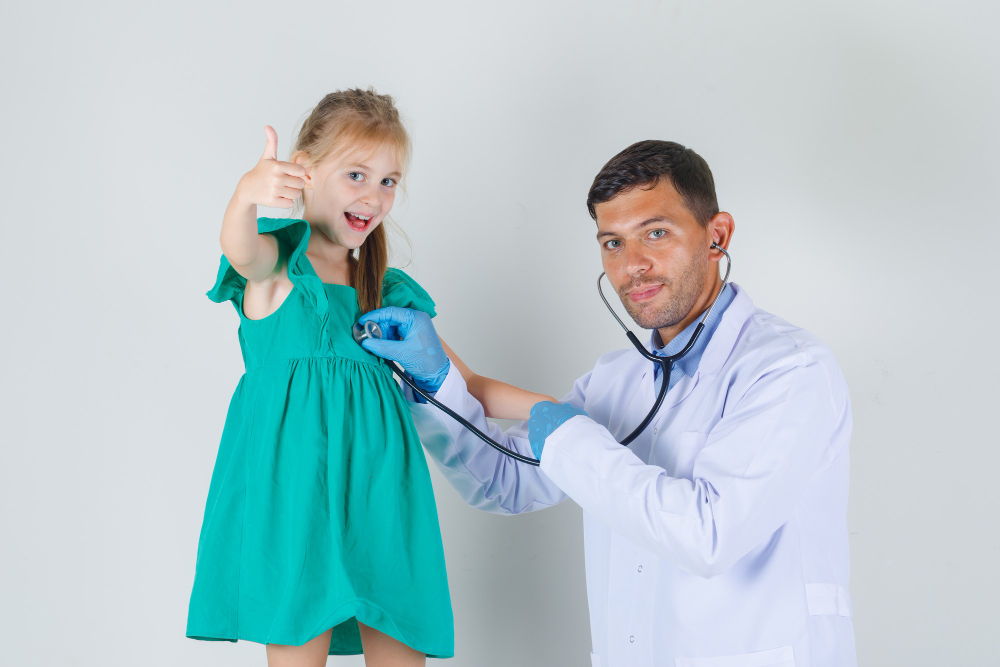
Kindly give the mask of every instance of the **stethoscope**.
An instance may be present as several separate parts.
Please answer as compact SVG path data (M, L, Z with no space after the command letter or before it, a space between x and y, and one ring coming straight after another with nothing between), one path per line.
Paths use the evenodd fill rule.
M598 290L602 300L615 319L625 331L628 338L636 349L643 357L660 365L663 376L663 381L653 406L636 429L619 443L625 446L629 445L648 425L660 407L668 389L673 363L679 360L691 350L702 333L705 323L727 287L731 268L731 257L727 251L713 242L711 248L719 250L727 257L727 269L722 286L709 309L707 310L687 343L681 351L671 356L660 356L648 351L645 347L616 314L604 296L601 281L606 274L602 272L598 279Z
M681 358L690 351L703 331L705 323L721 297L728 283L731 267L731 257L726 250L714 243L710 248L720 250L727 258L727 269L722 286L711 306L705 313L685 347L677 354L665 358L649 352L614 312L604 295L601 281L606 275L603 271L598 278L598 290L602 300L615 319L626 332L628 338L640 354L647 359L659 364L663 373L663 381L654 405L637 428L620 443L625 446L631 443L648 425L660 407L667 391L673 363ZM450 416L490 446L507 456L525 464L536 466L541 465L538 460L525 456L498 443L465 419L415 384L403 370L391 360L384 359L386 365L414 391L430 403ZM369 321L364 324L355 323L352 334L358 343L367 338L383 338L382 330L375 322Z

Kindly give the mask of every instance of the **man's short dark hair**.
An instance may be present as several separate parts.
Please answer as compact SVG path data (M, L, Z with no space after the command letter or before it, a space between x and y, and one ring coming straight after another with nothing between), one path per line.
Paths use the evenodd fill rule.
M633 144L609 160L596 176L588 194L587 205L591 217L596 220L595 205L609 201L615 197L636 187L655 188L661 177L668 177L697 221L704 227L719 210L712 173L706 161L692 150L675 142L656 140L647 140Z

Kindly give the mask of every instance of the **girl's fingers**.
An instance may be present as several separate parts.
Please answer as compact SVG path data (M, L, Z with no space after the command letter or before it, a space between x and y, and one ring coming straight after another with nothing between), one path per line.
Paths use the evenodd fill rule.
M279 197L291 199L293 200L298 198L302 193L301 189L297 189L292 187L282 187L278 189L276 193Z
M306 175L306 170L303 166L293 162L277 162L282 168L285 174L299 178L304 178Z
M297 163L291 162L275 161L269 164L270 173L277 175L288 175L300 178L304 178L306 174L305 168Z
M264 152L257 166L246 175L246 189L249 199L261 205L282 208L291 208L295 201L301 197L307 171L305 167L294 162L277 161L277 134L271 126L265 126L265 133L267 138Z
M302 178L300 178L288 175L283 176L278 178L277 181L281 186L296 188L300 190L304 188L305 182Z

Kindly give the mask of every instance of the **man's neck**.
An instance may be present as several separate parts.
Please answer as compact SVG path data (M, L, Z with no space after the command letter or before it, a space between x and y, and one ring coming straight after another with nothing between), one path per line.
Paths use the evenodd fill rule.
M683 320L672 326L657 329L656 335L661 347L668 345L675 337L683 331L693 322L701 317L711 307L723 285L721 278L716 275L714 280L709 283L701 292L693 307Z

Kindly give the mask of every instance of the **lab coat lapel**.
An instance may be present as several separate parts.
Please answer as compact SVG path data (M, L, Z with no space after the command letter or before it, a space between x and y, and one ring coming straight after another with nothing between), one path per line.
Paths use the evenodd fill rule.
M693 376L683 375L667 393L662 404L645 432L629 446L640 459L647 462L654 431L667 413L685 400L695 388L703 376L715 377L732 352L744 326L754 311L754 306L749 296L738 284L732 283L737 295L722 317L720 323L705 349L698 367ZM652 407L656 396L653 374L653 363L634 351L629 355L630 363L624 373L619 402L615 402L616 409L612 411L608 429L619 442L636 428ZM652 337L645 344L647 351L652 349Z
M733 301L723 314L718 326L708 343L700 361L698 371L695 375L702 373L713 377L719 373L733 351L745 326L755 311L754 303L744 289L736 283L730 283L736 292Z
M632 381L632 390L622 397L621 409L615 411L617 418L613 427L609 424L609 430L619 442L629 435L641 422L653 406L656 396L653 363L635 353L638 359L630 374L633 378L638 373L638 381ZM628 446L641 460L648 462L651 445L654 439L654 431L666 413L688 397L698 382L699 372L693 377L684 375L668 391L659 409L643 433Z
M616 407L611 413L608 429L619 442L628 436L638 425L651 408L655 399L653 384L653 364L634 351L629 356L628 367L621 378L622 389L612 404ZM640 437L631 446L644 439Z

